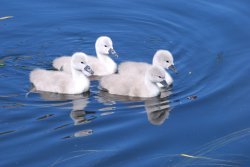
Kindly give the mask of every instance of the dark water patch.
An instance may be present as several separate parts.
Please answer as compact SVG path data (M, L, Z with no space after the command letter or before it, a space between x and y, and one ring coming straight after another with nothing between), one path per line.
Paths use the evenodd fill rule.
M35 120L42 120L47 119L54 116L54 114L47 114L45 115L40 117Z
M70 125L71 124L66 124L64 125L59 126L55 128L54 129L54 130L58 130L66 127Z
M0 132L0 136L3 135L9 134L17 131L15 130L8 130L10 131Z
M18 103L13 103L9 102L11 103L7 103L0 105L0 108L18 108L24 106L24 104Z

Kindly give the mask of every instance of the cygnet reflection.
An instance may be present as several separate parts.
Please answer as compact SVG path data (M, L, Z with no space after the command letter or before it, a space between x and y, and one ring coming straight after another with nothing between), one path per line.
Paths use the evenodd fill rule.
M106 91L102 90L101 89L99 93L96 97L97 101L106 105L115 104L116 104L117 101L127 102L132 101L143 101L147 99L148 98L134 97L126 96L111 94Z
M94 119L96 117L92 115L96 113L94 112L89 112L84 110L88 103L89 103L88 99L89 93L79 94L76 95L60 94L48 92L38 92L43 99L50 101L69 101L70 104L72 101L72 109L70 113L70 117L73 121L75 126L80 124L87 123ZM65 106L65 103L61 103L62 106Z
M70 113L70 117L73 121L74 125L78 125L88 123L92 121L92 120L96 118L95 113L96 115L96 112L84 111L85 107L88 105L89 101L88 99L89 93L80 94L74 95L64 94L60 94L48 92L38 92L43 99L50 101L64 101L67 103L62 103L58 105L52 104L54 106L61 106L59 105L65 106L65 104L72 103L72 105L70 108L72 109ZM81 130L73 133L73 135L69 136L65 137L67 138L74 137L81 137L90 135L94 132L93 131L92 129L84 129L86 130Z
M92 120L96 118L95 113L96 112L85 111L84 109L87 105L90 102L86 99L76 99L78 100L73 100L72 102L73 106L72 107L72 111L70 112L70 116L74 123L74 125L78 125L88 123L92 121Z
M97 96L96 97L98 101L106 105L112 105L116 104L117 101L128 103L132 101L138 102L140 101L144 102L144 104L145 110L147 114L148 120L152 125L162 125L169 116L169 113L171 110L170 104L168 98L171 94L171 91L168 89L162 89L161 91L161 95L157 97L149 98L142 98L125 96L115 95L109 94L108 92L104 91L100 91L99 95ZM128 106L129 108L133 108L133 106Z
M90 93L88 92L87 92L80 94L62 94L50 92L38 91L35 92L38 93L39 93L42 99L50 101L60 101L75 100L80 99L82 98L87 99Z
M164 99L157 97L159 98L155 98L148 100L145 101L145 109L147 113L148 120L151 124L156 125L160 125L164 123L167 118L168 120L170 109L171 109L168 100Z

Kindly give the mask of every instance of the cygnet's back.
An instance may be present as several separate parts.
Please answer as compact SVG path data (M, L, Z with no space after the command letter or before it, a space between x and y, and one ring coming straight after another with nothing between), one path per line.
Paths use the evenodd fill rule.
M133 62L129 61L121 63L118 68L119 73L122 74L133 72L139 73L141 74L145 74L146 70L151 66L153 65L155 66L159 66L165 69L167 69L173 66L174 66L174 62L172 54L169 51L165 50L158 50L155 54L153 58L152 64L150 64L142 62Z
M63 56L59 57L55 59L54 59L52 64L55 69L69 73L71 73L71 62L70 64L71 60L71 56Z
M71 91L67 89L69 89L71 84L72 84L71 79L71 75L69 74L64 73L56 71L49 71L42 69L34 69L30 74L30 82L34 85L36 90L42 91L53 92L60 92L65 93ZM56 85L55 87L55 83L57 83Z
M147 69L151 67L152 65L147 63L141 62L134 62L126 61L128 62L124 62L119 65L118 69L118 73L123 75L130 74L136 74L145 75Z
M156 84L156 83L161 82L165 79L165 75L164 70L158 67L154 66L148 69L145 76L141 75L126 75L114 74L107 76L103 77L100 81L100 86L111 94L123 95L127 96L138 97L151 97L156 96L160 93L159 89Z

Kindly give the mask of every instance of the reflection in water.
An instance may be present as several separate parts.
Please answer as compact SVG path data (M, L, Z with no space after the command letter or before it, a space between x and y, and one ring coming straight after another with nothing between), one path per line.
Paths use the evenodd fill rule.
M169 113L171 109L168 98L171 94L171 91L166 89L162 89L162 93L159 97L147 98L140 98L124 96L116 95L112 95L104 91L100 91L96 98L100 102L107 106L104 108L108 111L99 115L108 115L114 113L110 111L116 109L115 105L117 102L121 102L128 103L125 108L139 108L144 107L147 114L148 121L153 125L162 125L169 116ZM92 111L86 111L85 109L89 102L88 97L89 93L80 94L76 95L71 95L61 94L46 92L39 92L40 96L44 99L49 101L62 102L62 103L50 104L56 106L63 106L67 105L72 102L70 117L73 121L75 126L84 124L89 123L93 120L97 118L96 112ZM77 137L88 136L93 134L93 129L86 129L82 130L76 132L75 131L73 135L69 135L63 138L64 139L72 138L73 137ZM49 113L41 117L37 120L45 119L54 115ZM53 129L57 130L66 127L71 124L65 124ZM102 107L99 111L104 111Z
M60 94L48 92L39 92L40 96L44 99L50 101L63 101L72 100L72 109L70 113L70 116L74 123L74 125L78 125L88 123L92 121L92 120L96 118L95 113L95 112L84 111L85 108L89 102L88 99L89 93L79 94L76 95ZM73 136L75 137L79 137L91 135L93 132L93 130L89 129L85 130L83 130L75 132L72 136L70 136L64 137L66 140L66 138L70 138ZM68 125L63 125L61 126L54 129L60 129L67 126ZM65 103L61 104L64 105Z
M74 134L75 137L79 137L88 136L93 134L93 130L89 129L85 130L82 130L75 133Z
M163 124L168 117L169 117L169 113L171 110L168 98L171 94L171 91L166 89L163 89L162 88L160 97L151 98L151 99L145 101L145 109L147 113L148 120L151 124L155 125L159 125Z
M171 94L171 91L167 89L163 89L161 90L161 94L159 97L147 98L132 97L116 95L109 94L108 92L104 91L100 91L99 96L96 96L97 100L102 103L107 105L111 105L116 104L117 101L128 102L132 102L130 101L137 102L144 102L144 105L133 104L133 106L127 106L127 108L133 108L140 107L144 106L147 114L148 120L151 124L156 125L160 125L164 123L164 122L168 117L171 109L168 98Z
M72 104L73 102L72 110L70 114L71 119L74 121L74 125L77 125L92 122L90 121L96 118L96 116L92 114L95 114L95 112L84 111L84 109L87 105L90 102L86 99L75 99L77 100L73 100Z
M90 93L88 92L86 92L82 94L61 94L49 92L37 91L35 92L38 92L43 99L50 101L62 101L71 100L75 100L83 98L87 98L88 97Z
M165 99L157 98L153 98L155 99L152 99L145 101L145 107L147 114L148 120L151 124L155 125L159 125L163 124L165 120L169 117L170 108L169 101L165 101Z

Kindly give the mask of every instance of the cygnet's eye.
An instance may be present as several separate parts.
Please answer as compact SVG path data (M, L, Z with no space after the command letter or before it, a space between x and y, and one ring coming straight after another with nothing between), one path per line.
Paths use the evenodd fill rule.
M81 62L81 64L84 64L84 62Z
M163 77L159 76L157 77L161 78Z
M168 59L166 62L169 63Z
M107 45L104 45L104 47L107 47Z

